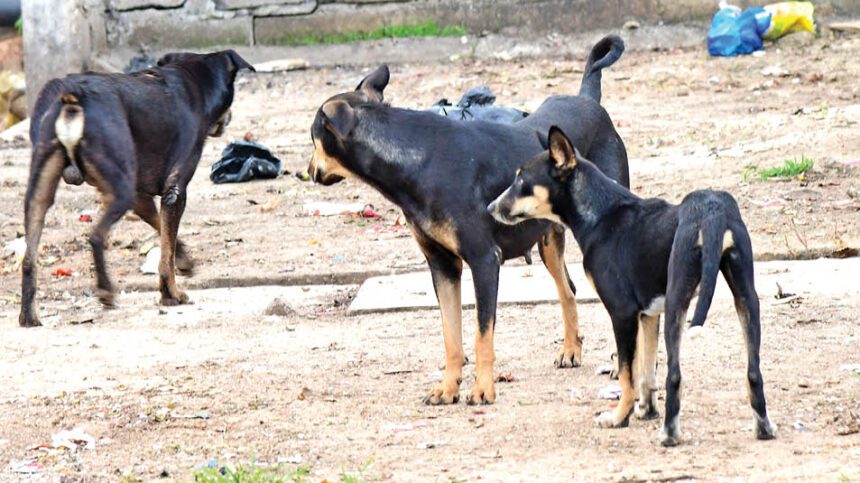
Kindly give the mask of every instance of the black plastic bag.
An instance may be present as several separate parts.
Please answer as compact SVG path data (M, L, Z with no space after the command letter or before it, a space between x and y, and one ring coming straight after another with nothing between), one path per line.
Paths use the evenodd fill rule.
M247 181L253 179L269 179L276 178L281 172L281 161L273 155L269 149L252 141L237 141L227 145L223 151L221 159L212 165L210 176L211 181L217 184Z

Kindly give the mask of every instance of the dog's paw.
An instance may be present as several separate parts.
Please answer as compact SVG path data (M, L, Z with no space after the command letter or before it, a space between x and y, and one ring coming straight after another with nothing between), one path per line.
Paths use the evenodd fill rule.
M454 404L458 402L460 397L459 390L459 381L458 383L447 388L444 384L433 389L428 395L423 398L423 403L427 405L441 405Z
M581 348L579 351L566 349L559 352L555 360L554 364L556 368L572 368L579 367L582 361Z
M470 405L493 404L496 396L494 382L491 382L483 384L476 383L471 392L469 399L467 400L467 404Z
M193 304L186 293L182 291L177 291L177 294L172 297L162 297L161 301L161 305L166 306L174 306L186 304Z
M617 413L617 411L613 410L600 413L594 420L596 425L601 428L623 428L628 426L629 422L629 417L625 417L621 418Z
M677 446L680 442L680 429L677 415L672 421L666 420L663 426L659 433L660 444L665 447L672 447Z
M36 315L28 315L20 314L19 317L19 326L26 328L38 327L43 326L39 319Z
M100 288L95 289L95 294L100 302L104 308L115 308L115 294L112 290L108 289Z
M777 430L777 425L771 422L768 418L764 418L764 420L760 420L756 417L755 426L755 435L758 440L770 440L776 438Z
M637 403L634 412L635 417L640 420L651 420L658 419L660 416L659 412L650 404L643 404L641 405Z

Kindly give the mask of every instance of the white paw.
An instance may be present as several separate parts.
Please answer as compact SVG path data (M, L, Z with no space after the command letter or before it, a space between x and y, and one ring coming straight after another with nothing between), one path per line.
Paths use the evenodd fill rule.
M595 419L595 422L598 427L605 428L612 428L616 426L615 421L615 416L614 411L608 411L600 413Z

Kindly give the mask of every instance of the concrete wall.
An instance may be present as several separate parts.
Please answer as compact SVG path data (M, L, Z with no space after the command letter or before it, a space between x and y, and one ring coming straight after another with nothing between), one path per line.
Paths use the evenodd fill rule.
M203 49L216 46L276 45L307 36L372 30L383 25L418 23L434 20L441 25L462 25L472 34L488 31L528 36L554 32L569 34L620 27L629 19L649 24L696 21L705 26L716 6L718 0L25 0L23 4L24 38L28 91L36 92L46 80L72 72L100 68L93 61L98 53L114 49ZM860 0L815 0L817 17L860 15ZM771 3L771 0L736 0L742 5ZM36 95L29 95L31 106Z

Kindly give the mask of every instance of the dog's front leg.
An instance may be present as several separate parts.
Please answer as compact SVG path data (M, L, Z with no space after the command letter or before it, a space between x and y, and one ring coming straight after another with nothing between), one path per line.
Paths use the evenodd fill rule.
M462 270L462 260L442 252L427 257L431 272L434 286L441 312L446 359L445 368L442 384L434 388L424 399L424 403L430 405L451 404L459 401L459 389L462 379L462 368L464 364L464 352L462 342L461 278Z
M499 257L494 254L469 264L472 270L475 289L478 327L476 334L476 381L468 401L469 404L491 404L495 401L494 346L493 339L496 314L500 262Z
M601 413L595 420L598 426L606 428L613 428L628 427L629 419L635 401L636 393L633 382L633 366L636 349L637 335L639 328L637 316L619 317L613 315L612 320L618 355L618 377L622 392L620 400L614 410Z
M168 201L162 196L161 209L161 257L159 267L159 286L162 297L161 304L168 306L190 303L189 297L176 287L175 274L175 259L178 228L186 203L186 194L184 189L173 193Z

